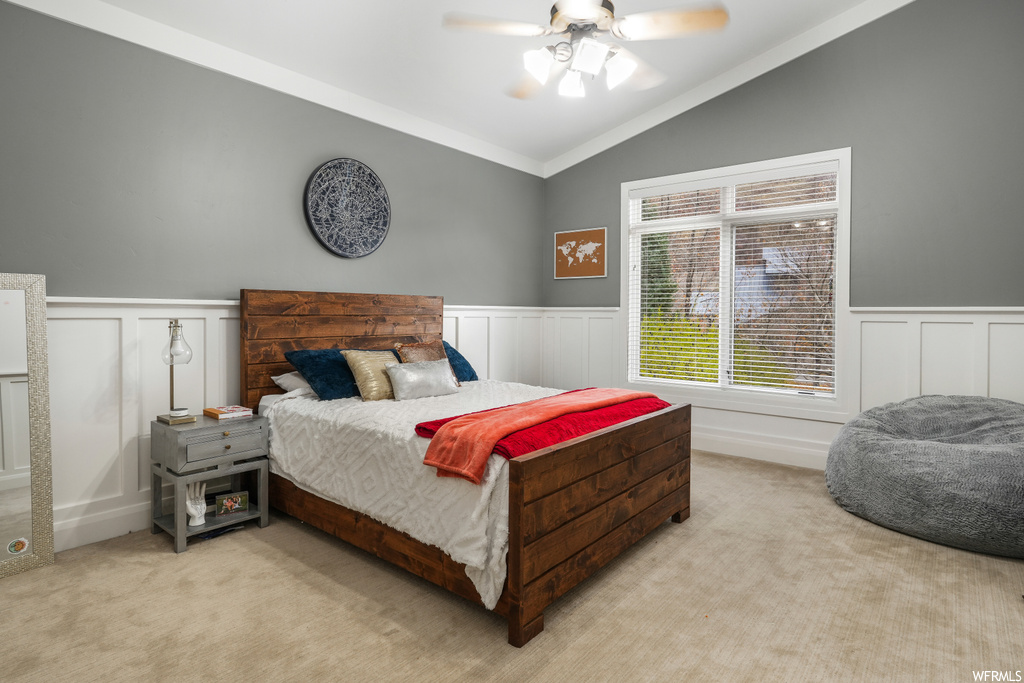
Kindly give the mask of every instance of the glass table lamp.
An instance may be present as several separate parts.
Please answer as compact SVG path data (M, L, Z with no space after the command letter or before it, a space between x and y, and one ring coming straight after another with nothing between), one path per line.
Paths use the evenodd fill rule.
M183 365L190 362L193 354L190 347L184 338L180 321L172 318L169 325L169 339L162 353L162 360L169 366L170 376L170 409L168 415L158 415L158 420L170 424L178 424L196 421L196 416L189 414L188 408L176 407L174 396L174 365Z

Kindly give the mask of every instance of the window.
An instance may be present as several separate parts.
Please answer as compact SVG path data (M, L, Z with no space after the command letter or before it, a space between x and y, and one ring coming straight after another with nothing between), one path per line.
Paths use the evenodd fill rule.
M834 396L836 392L836 292L838 233L844 223L841 194L848 185L848 149L826 153L628 184L628 194L628 379L632 382L662 382L750 391Z

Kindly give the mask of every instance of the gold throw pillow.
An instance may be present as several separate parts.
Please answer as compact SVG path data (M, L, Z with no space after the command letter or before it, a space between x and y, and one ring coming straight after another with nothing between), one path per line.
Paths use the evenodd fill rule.
M394 398L392 386L386 368L389 365L399 364L398 360L391 351L378 351L347 350L341 351L352 372L364 402Z

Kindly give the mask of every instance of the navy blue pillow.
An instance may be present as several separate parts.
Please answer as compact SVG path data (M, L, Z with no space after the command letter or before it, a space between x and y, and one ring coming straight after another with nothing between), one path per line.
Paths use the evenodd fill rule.
M467 359L449 344L445 341L443 345L450 364L455 373L458 382L477 381L479 378L476 372Z
M338 349L320 349L318 350L299 350L286 352L285 357L307 381L321 400L329 400L361 396L355 378L344 357Z

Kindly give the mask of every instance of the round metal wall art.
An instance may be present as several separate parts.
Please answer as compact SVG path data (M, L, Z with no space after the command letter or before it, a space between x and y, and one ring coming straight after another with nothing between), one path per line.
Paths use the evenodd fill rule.
M352 258L367 256L382 244L388 233L391 212L389 198L381 180L368 166L354 159L338 158L324 163L311 174L305 189L304 206L307 222L314 236L328 250L337 256Z

